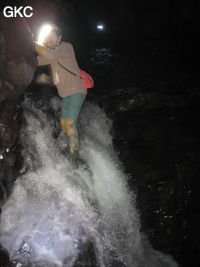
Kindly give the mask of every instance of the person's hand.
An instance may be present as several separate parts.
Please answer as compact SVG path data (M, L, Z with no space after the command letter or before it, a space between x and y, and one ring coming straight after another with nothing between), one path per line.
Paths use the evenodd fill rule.
M35 42L35 50L38 54L42 56L45 55L48 49L47 47L35 41L34 44Z

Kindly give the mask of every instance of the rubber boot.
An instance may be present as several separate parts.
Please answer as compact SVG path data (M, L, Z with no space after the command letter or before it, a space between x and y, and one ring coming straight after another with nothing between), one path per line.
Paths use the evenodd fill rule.
M78 169L79 167L79 140L78 136L72 135L68 137L68 154L69 160L72 165L72 166L74 169Z

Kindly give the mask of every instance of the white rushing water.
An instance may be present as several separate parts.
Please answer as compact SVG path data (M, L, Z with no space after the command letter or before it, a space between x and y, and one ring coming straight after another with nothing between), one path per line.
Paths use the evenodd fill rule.
M100 108L95 105L86 102L81 114L79 126L79 132L81 132L81 144L80 155L90 168L90 173L83 165L77 170L73 170L63 152L66 148L66 139L62 132L57 139L52 138L51 123L44 113L28 104L24 104L27 108L25 112L26 123L21 132L21 139L24 145L24 154L28 171L19 177L15 183L12 194L2 208L0 228L0 243L8 250L13 261L18 262L18 266L33 266L37 267L58 266L69 267L74 266L127 267L173 267L177 265L172 258L152 249L148 241L140 231L140 222L138 213L135 207L135 195L128 190L127 180L112 144L111 127L111 122Z

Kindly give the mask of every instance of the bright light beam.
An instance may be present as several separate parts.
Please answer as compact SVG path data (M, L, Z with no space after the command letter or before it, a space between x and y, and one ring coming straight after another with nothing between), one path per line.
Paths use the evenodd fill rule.
M38 43L43 44L45 39L50 32L52 28L50 25L46 24L43 26L42 26L39 32L38 41Z
M100 24L98 26L97 24L97 29L102 30L100 31L104 30L104 25Z

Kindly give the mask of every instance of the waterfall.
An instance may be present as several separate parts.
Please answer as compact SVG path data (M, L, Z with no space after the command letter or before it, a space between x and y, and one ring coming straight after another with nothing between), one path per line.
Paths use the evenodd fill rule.
M172 257L159 252L153 249L145 235L140 231L140 218L136 206L135 194L128 188L126 175L113 147L111 131L112 123L107 117L104 111L97 106L86 102L82 110L78 126L80 134L80 157L88 167L82 164L78 170L73 170L66 156L67 142L62 131L57 139L52 137L52 124L46 114L25 101L24 106L26 122L21 131L21 139L25 161L25 170L15 182L12 193L2 208L0 228L0 243L9 251L11 259L18 266L26 266L45 267L52 266L56 267L87 266L96 267L173 267L177 266Z

